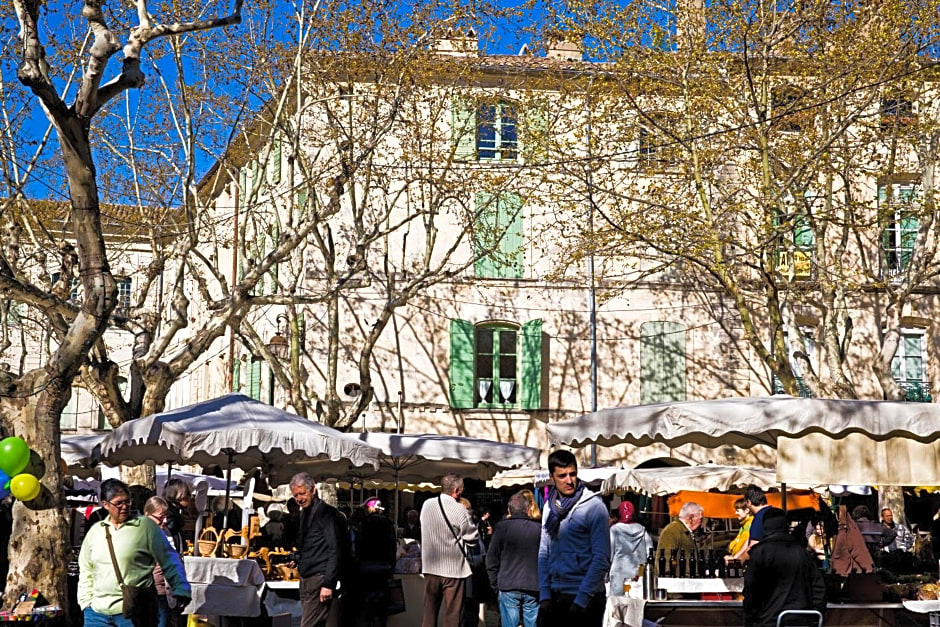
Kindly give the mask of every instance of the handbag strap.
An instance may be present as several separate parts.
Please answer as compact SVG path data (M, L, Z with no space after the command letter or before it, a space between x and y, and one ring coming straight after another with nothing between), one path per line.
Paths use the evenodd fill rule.
M107 522L101 522L104 525L107 542L112 563L119 584L122 588L124 585L124 581L119 568L114 549L111 536Z
M444 509L441 495L438 499L440 509L446 525L453 536L458 549L466 561L469 567L472 564L459 538L451 525Z

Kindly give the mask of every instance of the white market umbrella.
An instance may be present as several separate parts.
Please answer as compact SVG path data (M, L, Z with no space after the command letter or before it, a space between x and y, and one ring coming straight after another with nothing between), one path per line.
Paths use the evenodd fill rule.
M105 436L104 434L89 434L87 435L73 435L61 437L60 442L61 457L70 472L79 475L88 475L95 469L95 454L96 448Z
M704 464L702 465L624 470L613 474L603 481L601 488L603 494L627 491L641 492L652 496L672 494L685 490L704 492L716 489L723 492L753 484L766 491L777 486L776 474L774 469L751 467Z
M277 480L287 480L302 461L304 470L316 475L331 475L352 465L378 468L380 450L355 438L323 425L239 394L229 394L218 398L130 421L117 428L105 437L100 444L100 460L110 465L171 464L226 465L229 483L232 466L246 470L260 468ZM226 512L229 499L226 494Z
M368 479L417 484L427 481L439 481L442 476L450 472L455 472L466 478L485 480L490 479L500 470L521 466L538 466L539 450L531 447L468 437L431 434L394 434L375 432L357 434L361 441L381 450L379 471L371 476L364 475L363 479ZM396 522L398 514L398 494L396 490L395 512Z

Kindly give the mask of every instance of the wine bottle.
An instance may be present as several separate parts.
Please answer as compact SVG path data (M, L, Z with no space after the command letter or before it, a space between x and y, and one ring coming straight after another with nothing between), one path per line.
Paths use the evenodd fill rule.
M664 577L668 577L669 573L667 569L667 562L665 553L665 549L660 549L659 553L658 562L658 572L659 576Z
M697 552L694 548L690 550L688 562L688 576L691 578L698 578L699 576L698 571L699 567L699 563L697 555Z
M677 576L680 578L685 578L688 576L687 565L687 559L685 550L680 548L679 550L678 565L678 571Z
M698 554L699 569L698 574L699 578L705 578L709 576L708 570L708 566L704 549L699 549Z
M669 569L669 577L678 577L678 549L672 549L671 551Z

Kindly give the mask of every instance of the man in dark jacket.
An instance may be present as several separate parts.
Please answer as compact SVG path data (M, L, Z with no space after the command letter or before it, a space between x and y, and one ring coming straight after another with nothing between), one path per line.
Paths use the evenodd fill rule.
M501 624L514 627L522 623L523 627L535 627L538 615L538 555L541 532L541 524L528 516L529 503L522 492L513 495L508 502L509 518L496 525L486 558L487 573L490 585L498 593Z
M343 528L337 510L317 497L315 482L308 473L300 473L291 478L290 487L294 499L301 508L297 542L299 550L300 594L302 609L301 627L320 627L326 624L340 571L342 552L341 548Z
M752 627L775 627L778 615L785 610L825 610L825 585L820 572L814 565L810 556L794 537L789 534L786 514L778 508L768 508L764 516L764 538L750 550L750 557L744 579L744 605L746 624Z

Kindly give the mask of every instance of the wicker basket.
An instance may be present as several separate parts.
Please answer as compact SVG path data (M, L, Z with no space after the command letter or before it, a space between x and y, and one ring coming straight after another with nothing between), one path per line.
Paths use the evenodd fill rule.
M236 544L224 544L224 551L228 557L235 559L239 559L245 557L248 548L246 545Z
M210 557L216 552L220 539L218 532L213 527L209 526L209 527L204 528L197 542L197 546L198 554L203 557Z

